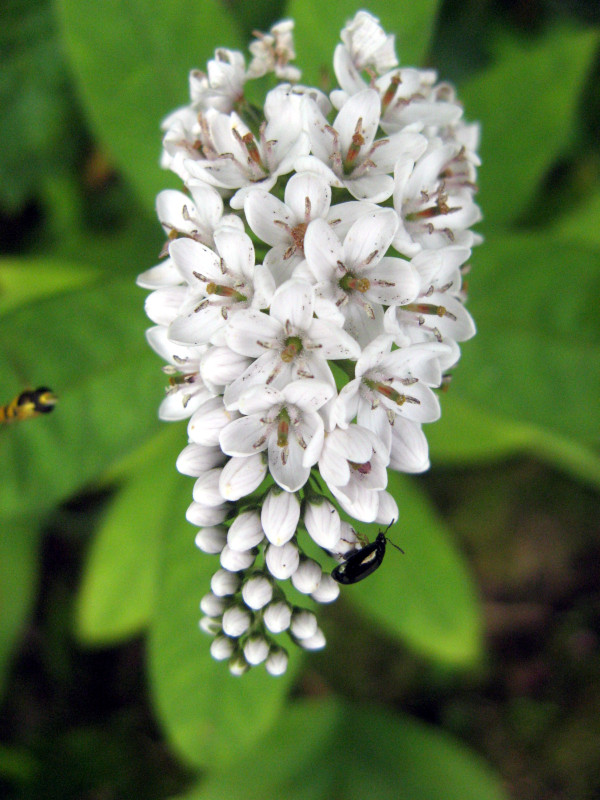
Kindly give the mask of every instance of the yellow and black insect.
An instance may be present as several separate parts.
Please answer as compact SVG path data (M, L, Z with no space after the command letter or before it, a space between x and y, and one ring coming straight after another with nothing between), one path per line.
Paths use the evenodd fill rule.
M10 402L4 406L0 406L0 424L7 424L32 418L52 411L58 399L51 389L43 387L33 390L26 390L22 392Z

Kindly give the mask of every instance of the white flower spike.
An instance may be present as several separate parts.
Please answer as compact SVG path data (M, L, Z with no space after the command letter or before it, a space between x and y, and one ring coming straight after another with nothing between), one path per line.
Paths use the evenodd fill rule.
M403 499L388 492L388 469L417 474L430 466L424 427L441 416L439 387L460 358L460 345L476 333L466 306L463 273L480 236L471 229L482 216L475 201L479 126L465 123L454 88L438 81L435 71L398 65L394 39L369 12L360 10L343 28L332 61L338 84L328 97L319 89L299 84L292 20L280 21L266 33L254 33L249 62L240 52L219 48L203 70L190 72L190 102L165 119L161 164L182 179L181 190L166 189L157 196L156 211L166 237L159 264L140 274L137 284L150 291L145 310L154 324L147 332L148 343L163 360L170 384L158 412L163 420L187 420L188 441L176 461L178 471L195 479L186 518L197 527L195 545L219 563L200 602L200 629L213 637L209 652L237 677L261 664L272 677L284 674L288 665L286 642L310 652L326 645L316 614L288 599L289 585L318 603L333 603L344 585L364 579L381 564L388 539L382 530L369 542L358 522L387 526L399 517ZM254 103L258 88L268 85L261 108Z

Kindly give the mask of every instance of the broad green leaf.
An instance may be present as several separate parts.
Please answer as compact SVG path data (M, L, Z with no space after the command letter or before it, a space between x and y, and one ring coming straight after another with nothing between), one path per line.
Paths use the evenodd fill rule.
M534 425L499 416L460 398L452 391L442 398L443 411L442 420L426 429L430 447L432 465L448 465L461 466L498 460L518 453L531 455L560 469L578 480L600 488L600 457L586 446Z
M325 797L333 797L337 800L355 800L360 797L375 800L499 800L504 797L499 781L479 758L446 735L404 716L395 716L372 707L358 706L328 700L299 702L290 705L265 740L246 757L234 763L226 771L213 774L203 784L178 800L262 800L267 797L294 800L321 800ZM337 759L331 754L343 754Z
M255 667L242 677L232 677L226 663L214 661L209 654L210 638L198 629L200 599L210 590L210 577L219 567L218 557L201 554L194 546L194 528L184 520L185 509L191 500L192 481L182 477L178 488L179 496L173 499L170 524L165 527L160 579L150 631L149 657L151 682L157 713L171 745L186 762L199 767L213 767L234 762L269 730L282 709L286 694L297 670L299 655L296 647L289 645L290 662L287 673L283 677L272 678L262 666Z
M34 302L39 299L81 287L97 278L98 272L86 266L65 264L61 261L55 261L47 259L29 259L5 258L0 260L0 316L24 304Z
M584 200L577 208L558 222L553 231L566 241L571 241L577 245L590 246L600 251L600 227L598 223L600 219L600 191Z
M125 483L108 509L91 546L78 596L76 625L79 638L88 644L111 644L138 633L148 624L153 610L163 533L169 526L173 516L173 501L183 477L176 472L174 465L177 455L185 443L185 434L182 425L170 425L139 451L141 465L127 476Z
M160 123L167 114L189 101L188 90L188 73L195 68L203 69L217 47L237 47L239 43L234 19L217 0L165 0L158 4L143 0L104 0L100 14L96 3L86 0L57 0L66 49L95 132L149 207L153 206L156 193L168 185L169 178L158 167L161 144ZM171 184L176 186L178 180L171 178Z
M461 359L451 391L474 407L549 431L563 438L573 438L588 448L599 441L598 398L600 394L600 328L596 299L600 291L600 261L596 251L576 246L545 233L491 238L475 254L476 267L470 280L469 308L478 326L478 336L463 345Z
M31 609L36 593L38 577L38 554L40 535L40 522L34 518L21 518L2 516L0 522L0 697L4 694L6 679L11 659Z
M515 221L532 199L540 181L572 136L582 85L598 42L598 34L592 30L577 31L558 29L534 41L506 39L493 66L461 86L460 97L465 107L466 119L480 121L482 129L480 153L483 164L479 172L479 199L489 231L493 225Z
M297 64L302 70L302 83L323 88L324 75L330 77L324 88L333 88L336 84L333 68L333 55L335 47L340 41L340 31L359 9L366 9L379 18L382 26L387 33L396 35L396 49L401 65L414 66L423 62L432 33L438 6L437 0L423 0L418 3L402 0L391 2L384 0L372 0L366 5L358 0L341 0L337 2L323 3L316 0L291 0L288 6L288 16L295 20L295 44L297 56Z
M0 129L0 206L14 213L24 208L45 182L54 180L63 173L67 164L72 167L80 156L83 144L74 137L67 135L80 125L60 46L51 3L46 0L5 0L2 4L2 24L0 28L0 59L2 63L0 74L0 107L2 111L2 125Z
M0 479L3 513L18 515L46 509L69 496L102 473L111 463L153 436L159 428L156 412L161 393L160 361L148 348L144 335L143 294L130 279L102 280L19 308L0 317L0 387L4 403L26 386L48 385L58 394L59 402L52 414L7 426L0 430Z
M399 638L415 651L440 662L462 667L473 665L482 655L482 627L481 614L475 589L465 561L447 529L423 493L417 488L416 481L390 471L388 489L397 501L400 514L399 521L390 532L391 539L405 550L404 556L389 546L383 566L365 582L342 588L345 599L357 605L389 633Z

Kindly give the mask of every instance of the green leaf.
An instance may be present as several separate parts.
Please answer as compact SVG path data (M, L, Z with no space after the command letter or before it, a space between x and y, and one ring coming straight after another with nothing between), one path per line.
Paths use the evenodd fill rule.
M98 272L86 266L66 264L61 261L55 261L48 259L34 259L2 258L0 262L0 316L25 304L34 302L39 299L81 287L98 278Z
M452 539L450 531L446 528L423 493L418 489L415 481L390 470L388 488L398 503L400 515L399 522L390 532L391 539L405 550L405 556L388 547L384 564L368 581L344 588L344 598L355 603L386 631L400 639L419 654L453 666L472 666L482 656L482 620L477 595L465 561Z
M451 391L476 408L544 429L564 438L573 438L586 447L598 442L598 398L600 394L600 372L597 368L600 356L600 327L598 323L597 300L600 290L600 262L596 252L564 242L547 233L490 238L475 254L476 264L470 284L469 308L478 326L478 335L462 347L463 353Z
M451 390L450 394L442 398L443 412L441 421L427 428L427 434L430 446L431 464L438 465L465 466L502 459L518 453L531 455L594 487L600 488L600 457L586 446L534 425L520 422L497 415L460 398Z
M77 130L79 124L62 54L59 47L52 5L46 0L5 0L2 4L2 25L0 29L0 50L2 65L0 73L0 107L2 111L2 125L0 129L0 205L13 213L24 207L45 181L51 180L64 171L66 164L73 164L80 155L82 142L64 132Z
M245 758L231 765L226 772L213 774L197 789L179 800L262 800L268 797L296 800L321 800L325 797L334 797L338 800L355 800L361 798L376 800L500 800L504 797L498 780L481 760L446 735L404 716L397 716L375 709L330 701L305 701L291 704L276 726L260 745ZM336 753L347 757L333 758Z
M38 552L40 536L39 521L33 518L14 518L3 516L0 521L0 698L4 693L8 671L12 657L34 601L38 582Z
M297 55L297 65L302 69L302 83L322 87L324 74L330 77L326 88L331 88L336 84L333 69L333 55L335 47L340 41L340 31L358 10L366 7L360 0L346 0L342 2L324 3L314 0L291 0L288 6L288 16L295 20L295 47ZM369 12L378 17L382 26L387 33L396 35L396 48L400 62L404 66L413 66L423 62L432 33L438 7L438 0L426 0L416 3L405 0L394 2L387 0L372 0L368 5Z
M111 644L138 633L148 624L153 610L163 534L170 524L173 513L173 499L177 494L182 477L176 471L174 466L177 455L184 445L185 440L182 426L170 425L136 453L139 466L130 472L125 483L108 509L102 523L93 540L85 567L77 604L76 626L79 637L85 644L104 645Z
M566 241L572 241L578 245L586 245L600 250L600 227L598 223L600 216L600 191L587 198L571 213L560 220L553 231Z
M516 220L531 200L540 181L569 141L573 133L581 88L598 42L598 33L592 30L575 31L558 29L537 40L506 40L494 65L460 87L460 97L465 107L466 119L480 121L482 128L480 154L483 164L479 173L480 203L488 227Z
M193 67L203 69L216 47L237 47L239 43L234 19L217 0L164 0L160 4L143 0L104 0L100 15L96 4L90 0L59 0L58 4L66 49L91 121L98 136L149 207L153 207L155 195L167 186L168 178L158 167L161 144L160 122L169 113L188 101L188 74Z
M191 500L191 480L181 477L178 497L172 503L170 524L165 528L160 580L150 632L149 655L151 680L156 709L171 745L186 762L199 767L211 767L233 763L270 729L281 710L288 690L297 670L299 655L297 647L289 646L290 662L286 675L277 678L271 677L262 666L255 667L242 677L232 677L226 663L213 661L209 653L210 638L198 629L199 601L210 589L210 577L219 567L218 557L198 553L194 545L194 528L184 520L185 509Z
M148 348L144 336L143 293L128 280L100 278L94 283L20 307L0 318L0 385L5 403L26 386L49 385L60 399L52 414L0 428L0 479L3 513L19 515L48 509L97 477L114 461L152 437L159 428L156 411L162 392L158 358Z

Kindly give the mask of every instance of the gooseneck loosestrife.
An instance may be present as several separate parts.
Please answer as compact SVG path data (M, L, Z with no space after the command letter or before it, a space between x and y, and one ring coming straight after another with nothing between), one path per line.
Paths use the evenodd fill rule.
M218 48L206 71L190 74L190 103L165 119L162 164L182 178L184 191L164 190L157 198L157 214L168 238L159 264L138 277L139 285L151 291L145 308L154 325L147 334L149 344L165 361L170 386L158 412L162 420L188 420L188 443L177 460L177 470L196 479L187 519L198 528L196 546L221 560L201 603L201 628L213 636L211 653L237 675L262 662L273 676L287 670L286 637L307 651L326 644L314 613L288 600L285 581L320 604L335 601L340 588L329 572L365 545L340 510L350 519L387 526L400 515L395 500L387 490L388 468L415 474L429 468L428 445L421 425L440 418L437 389L460 357L459 343L475 335L474 323L465 308L462 275L479 236L470 229L481 217L475 200L478 126L466 124L452 86L438 82L435 71L398 67L394 41L368 12L360 11L343 29L332 62L339 87L329 94L299 84L301 73L294 65L293 21L282 21L252 42L249 67L241 53ZM272 80L262 108L253 107L244 96L247 82L266 75ZM327 554L319 561L310 556L309 538Z

